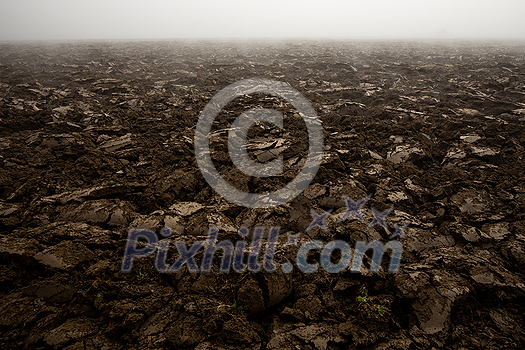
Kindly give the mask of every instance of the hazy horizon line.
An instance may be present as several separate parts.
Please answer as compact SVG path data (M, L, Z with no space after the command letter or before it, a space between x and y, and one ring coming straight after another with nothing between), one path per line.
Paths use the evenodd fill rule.
M163 41L210 41L214 42L227 41L371 41L416 41L439 42L525 42L525 38L511 37L416 37L339 37L327 36L325 37L173 37L129 38L96 38L88 39L84 38L80 39L0 39L0 44L33 43L71 43L94 42L122 42Z

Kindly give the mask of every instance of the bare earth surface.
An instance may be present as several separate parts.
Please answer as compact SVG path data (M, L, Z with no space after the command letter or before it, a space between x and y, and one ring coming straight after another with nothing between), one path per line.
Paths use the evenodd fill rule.
M8 349L298 349L512 349L525 347L525 184L525 43L505 42L221 42L101 42L37 44L0 44L0 349ZM195 161L193 142L198 116L210 99L227 85L247 78L267 78L289 83L309 100L323 123L325 151L322 165L309 187L289 203L269 209L248 209L223 200L205 181ZM246 192L263 193L283 187L299 173L308 149L306 124L287 101L263 93L236 98L218 115L210 139L212 157L218 172L234 186ZM280 226L275 272L218 272L222 256L217 252L211 273L190 273L186 265L170 274L155 270L156 253L135 260L131 274L120 272L129 228L147 228L159 234L164 226L172 229L167 264L177 261L176 239L188 245L205 239L210 226L220 227L219 240L240 241L239 227ZM388 273L388 253L381 271L331 274L322 269L305 275L294 262L298 248L312 238L326 243L333 240L387 242L396 227L406 225L401 266L397 273ZM252 128L248 136L250 156L263 163L283 155L285 172L272 178L251 178L235 169L228 155L226 130L241 112L257 107L273 108L285 113L283 130L263 123ZM372 194L363 208L363 222L351 217L338 221L345 211L344 195L356 201ZM303 232L312 221L311 208L318 213L329 212L325 230L316 227L299 236L298 245L287 245L287 235ZM392 207L385 226L367 227L373 221L372 207L382 212ZM291 273L283 273L281 263L294 263ZM309 262L319 261L319 252L312 251Z

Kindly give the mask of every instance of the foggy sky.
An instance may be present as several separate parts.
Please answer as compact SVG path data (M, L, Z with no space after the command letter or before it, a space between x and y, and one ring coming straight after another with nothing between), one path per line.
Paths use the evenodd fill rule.
M0 40L70 40L115 39L214 38L354 38L358 39L399 38L440 38L525 39L525 0L368 0L357 1L351 0L256 0L152 0L148 1L126 0L0 0Z

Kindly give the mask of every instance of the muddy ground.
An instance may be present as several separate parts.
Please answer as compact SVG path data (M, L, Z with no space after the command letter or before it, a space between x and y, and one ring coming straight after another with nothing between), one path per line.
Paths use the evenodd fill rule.
M159 41L155 42L112 42L0 44L0 348L5 349L320 349L512 349L525 347L525 269L525 159L525 44L512 42L224 42ZM309 187L289 203L269 209L244 208L222 199L205 181L195 161L193 142L197 118L209 100L227 85L247 78L267 78L289 83L309 100L323 123L325 150L322 165ZM224 178L241 190L262 194L284 186L298 173L308 148L305 123L290 104L277 97L256 93L233 100L217 117L210 143L214 164ZM131 273L120 272L129 228L145 228L160 234L163 227L172 228L167 264L177 261L176 240L189 245L205 239L209 226L219 226L219 239L240 240L239 227L280 226L280 234L275 256L276 272L218 272L221 255L215 257L211 273L191 273L185 265L173 274L155 270L156 254L135 259ZM406 225L401 266L397 273L387 273L388 258L379 273L343 271L333 275L322 269L305 275L294 262L298 247L287 244L287 235L303 232L312 221L311 208L318 213L329 212L325 230L316 227L300 235L298 246L312 239L323 241L344 240L352 247L360 240L388 242L395 228ZM234 169L228 155L226 129L241 112L256 107L276 108L285 114L283 130L263 123L249 130L250 156L263 162L283 155L285 172L270 179L251 178ZM346 208L343 195L356 201L372 194L364 206L362 222L351 216L339 222ZM367 226L373 219L372 207L381 212L393 207L384 225ZM295 265L291 273L284 273L280 266L289 261ZM319 261L319 252L312 252L309 262Z

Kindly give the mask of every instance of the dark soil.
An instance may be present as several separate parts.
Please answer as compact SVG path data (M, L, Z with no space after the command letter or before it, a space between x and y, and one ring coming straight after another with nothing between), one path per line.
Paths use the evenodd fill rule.
M521 42L218 42L162 41L23 44L0 44L0 349L164 349L179 348L212 349L512 349L525 347L525 184L525 45ZM289 83L311 102L323 124L325 148L324 161L309 187L289 203L269 209L249 209L225 201L207 184L196 163L193 145L195 128L200 112L214 95L229 84L248 78L267 78ZM295 177L308 150L306 124L285 100L264 94L254 94L233 100L216 119L210 144L215 165L224 178L241 190L262 194L284 186ZM277 272L218 273L222 254L215 256L211 273L190 273L185 265L175 273L159 273L155 268L156 254L134 260L132 273L120 272L129 229L146 228L159 234L164 226L172 228L167 264L178 260L175 239L190 245L205 238L210 226L220 227L219 239L240 240L239 227L281 227L275 258ZM295 266L291 273L283 273L279 264L294 262L298 247L286 244L288 235L303 232L312 220L311 211L330 211L326 231L316 227L299 237L299 246L311 239L323 241L345 240L352 248L357 240L387 242L396 225L408 225L400 270L388 274L386 257L381 271L331 274L322 269L306 275ZM254 107L276 108L285 114L284 131L263 123L251 129L248 138L259 145L249 156L262 162L283 155L286 172L270 179L251 178L234 169L228 155L226 130L239 114ZM346 209L343 195L356 200L373 195L363 208L364 223L352 217L337 222ZM366 228L373 218L371 207L381 211L394 208L387 218L388 230L378 225ZM311 263L319 259L319 253L312 252Z

